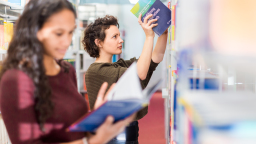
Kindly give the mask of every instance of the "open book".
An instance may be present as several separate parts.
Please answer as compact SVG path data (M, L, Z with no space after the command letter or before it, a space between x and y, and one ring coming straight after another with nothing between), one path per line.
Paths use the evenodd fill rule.
M87 114L80 119L69 127L68 130L71 131L88 131L93 132L105 121L106 117L110 115L114 117L115 121L115 122L121 120L122 120L143 108L144 107L148 105L151 98L154 92L157 90L161 83L161 79L157 83L150 87L143 90L142 90L137 72L137 67L136 63L133 63L118 81L115 87L111 90L107 96L108 99L109 100L97 109Z

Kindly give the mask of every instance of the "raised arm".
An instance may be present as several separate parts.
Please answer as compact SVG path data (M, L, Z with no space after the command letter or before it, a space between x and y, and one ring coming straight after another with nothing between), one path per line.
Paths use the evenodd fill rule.
M160 63L163 59L165 53L167 41L167 34L168 36L167 32L168 34L167 29L157 40L157 42L153 52L152 57L153 62L158 63Z
M140 79L142 80L146 79L149 68L151 62L152 56L153 45L154 37L155 35L153 30L151 29L154 27L158 25L159 24L152 24L152 23L157 21L157 19L148 20L151 16L152 18L152 14L147 16L144 21L143 23L141 20L141 13L138 19L139 24L140 24L144 31L146 36L146 40L145 40L143 49L139 59L137 63L138 74Z

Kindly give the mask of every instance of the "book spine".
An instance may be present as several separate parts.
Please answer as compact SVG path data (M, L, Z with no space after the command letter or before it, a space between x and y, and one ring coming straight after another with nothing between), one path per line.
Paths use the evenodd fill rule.
M2 49L7 50L9 46L9 42L10 43L13 36L13 23L4 22L4 48Z
M2 49L3 51L4 47L4 20L2 19L0 19L0 49Z
M13 23L8 23L8 27L9 37L8 42L10 43L13 37Z
M8 46L8 26L7 22L4 22L4 48L2 49L7 50Z
M175 39L175 34L176 20L176 16L175 18L176 14L176 5L173 5L172 8L172 28L171 26L172 31L172 35L171 38L173 42Z

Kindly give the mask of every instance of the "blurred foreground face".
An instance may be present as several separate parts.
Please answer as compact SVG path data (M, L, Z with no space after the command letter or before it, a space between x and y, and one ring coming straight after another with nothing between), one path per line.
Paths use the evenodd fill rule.
M48 56L52 57L56 59L63 59L68 48L71 43L73 34L73 32L75 29L76 25L75 21L75 17L73 13L69 10L65 9L53 15L43 24L43 26L38 32L37 36L40 42L43 44L44 48L44 54Z

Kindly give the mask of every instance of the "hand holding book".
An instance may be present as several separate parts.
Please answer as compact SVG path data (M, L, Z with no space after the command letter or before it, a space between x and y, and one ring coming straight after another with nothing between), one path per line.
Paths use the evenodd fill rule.
M106 117L105 121L101 124L95 132L95 135L92 135L88 134L87 139L88 143L97 144L103 143L107 143L109 141L117 135L123 131L124 131L125 127L133 121L134 121L135 117L136 117L136 113L135 113L130 116L126 118L115 123L114 124L114 120L113 116L110 116ZM105 83L103 83L98 93L97 99L95 104L94 109L95 109L99 108L102 104L106 103L107 99L106 95L108 95L110 91L114 88L115 84L112 84L107 93L105 94L108 84L106 81ZM62 143L65 144L81 144L83 140L78 140L68 143Z
M125 127L133 121L136 115L137 114L134 114L130 116L123 120L117 121L119 122L114 123L114 118L112 116L108 116L103 124L101 124L99 128L95 131L96 133L95 135L91 135L88 140L89 143L94 144L104 144L111 140L112 139L117 135L123 131L124 131Z
M125 127L135 119L136 115L136 113L134 113L134 114L130 116L123 120L114 123L114 119L112 116L108 116L105 120L105 122L96 130L96 134L95 135L91 135L88 140L89 143L106 143L123 131L124 131ZM99 91L96 102L95 103L94 109L96 109L98 108L107 101L107 97L106 97L113 88L114 88L115 84L114 85L113 83L105 95L108 84L106 81L105 83L103 83Z
M153 15L152 14L147 16L147 18L146 16L143 23L141 19L142 15L143 14L140 14L138 20L139 23L143 29L145 33L146 37L154 37L154 33L153 28L157 26L159 24L155 23L157 20L158 19L151 19Z
M83 131L98 132L101 128L104 129L104 124L108 125L108 127L112 127L117 129L118 126L114 127L115 124L121 125L125 124L126 126L130 122L134 120L136 114L135 113L149 104L149 102L154 92L157 90L161 83L161 80L154 84L154 85L142 90L137 72L137 66L134 62L129 68L122 76L118 81L116 85L108 92L107 97L107 101L99 107L91 112L92 113L87 114L80 119L68 128L69 131ZM111 126L106 120L110 115L115 119L111 122L115 122ZM105 83L100 91L100 97L99 99L103 98L103 94L106 86ZM105 97L103 100L99 100L99 103L105 101Z
M98 108L107 101L107 97L105 97L105 92L108 86L108 83L106 82L104 82L101 87L98 93L97 99L94 106L94 109L97 109ZM106 94L107 96L109 92L114 88L115 84L116 83L112 84L107 93Z
M147 16L152 14L153 15L152 19L158 19L158 25L154 27L153 28L154 32L159 36L161 36L166 29L171 25L171 10L167 7L159 0L139 0L137 4L131 9L131 12L137 17L139 17L141 14L141 21L147 20L146 19Z

